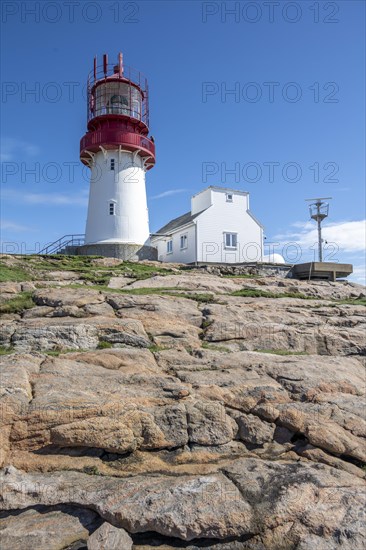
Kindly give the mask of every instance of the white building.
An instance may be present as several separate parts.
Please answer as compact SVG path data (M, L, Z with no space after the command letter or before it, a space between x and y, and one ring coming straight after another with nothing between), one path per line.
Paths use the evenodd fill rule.
M177 218L172 220L151 236L151 245L157 248L159 260L165 262L179 262L184 263L205 262L226 263L259 262L263 261L263 226L252 214L249 209L249 193L221 187L211 186L191 197L191 211Z

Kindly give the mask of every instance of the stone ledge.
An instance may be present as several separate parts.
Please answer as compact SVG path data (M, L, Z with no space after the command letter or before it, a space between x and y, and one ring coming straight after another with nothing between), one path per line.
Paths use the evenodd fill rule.
M133 244L115 243L106 243L102 244L87 244L76 248L76 254L85 256L88 255L100 255L100 256L117 258L123 260L130 260L134 261L143 260L157 260L157 249L150 246Z

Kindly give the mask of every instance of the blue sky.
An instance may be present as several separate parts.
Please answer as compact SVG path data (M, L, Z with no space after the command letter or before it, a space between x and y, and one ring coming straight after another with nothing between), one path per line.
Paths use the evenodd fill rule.
M312 258L315 224L309 220L305 198L333 196L328 220L324 224L324 237L337 247L334 259L355 263L355 280L361 281L364 272L365 166L364 45L365 3L361 1L316 2L304 0L296 2L203 2L197 1L71 2L2 2L2 217L3 221L2 240L28 250L69 233L84 233L88 188L88 171L79 164L79 141L86 129L85 81L96 53L100 58L105 51L113 59L122 50L125 62L141 71L149 78L151 132L154 136L157 149L157 165L146 175L151 231L156 230L170 219L189 210L191 195L209 185L220 185L250 191L251 211L264 223L267 242L279 243L275 251L281 253L285 243L296 241L301 247L303 260ZM285 249L289 262L295 249Z

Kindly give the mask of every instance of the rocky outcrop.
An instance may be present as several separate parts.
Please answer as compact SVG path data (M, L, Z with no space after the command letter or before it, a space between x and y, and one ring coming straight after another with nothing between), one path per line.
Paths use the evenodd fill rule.
M366 421L364 417L365 384L364 289L354 284L294 281L276 277L252 279L228 278L200 270L160 272L159 263L123 264L118 260L78 259L78 267L55 259L45 278L35 278L36 262L11 259L9 266L24 270L33 280L3 283L0 375L1 453L0 540L3 549L136 549L211 548L216 550L329 549L359 550L365 546L361 509L364 504ZM103 279L100 289L91 280Z
M87 546L88 550L132 550L133 541L124 529L115 527L105 521L102 526L98 529L89 537Z

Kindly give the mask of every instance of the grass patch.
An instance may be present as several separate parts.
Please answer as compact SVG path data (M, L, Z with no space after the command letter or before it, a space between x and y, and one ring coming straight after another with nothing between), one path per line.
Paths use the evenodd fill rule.
M64 353L60 350L47 350L43 352L45 354L53 357L57 357L62 353Z
M304 351L292 351L281 349L255 349L256 352L272 354L283 356L300 355L308 355L308 353Z
M366 297L362 297L362 298L351 299L347 299L339 300L338 301L336 305L357 305L366 306Z
M113 345L109 342L104 340L100 340L97 346L97 349L108 349L113 347Z
M167 348L167 347L154 344L152 344L152 345L148 347L148 350L153 353L157 353L165 350L170 348Z
M106 275L102 276L91 273L81 273L80 275L80 279L83 280L90 282L94 285L96 285L107 286L110 280L110 276Z
M194 300L200 303L212 303L216 302L216 300L213 295L204 293L198 293L194 294L184 294L183 297ZM177 293L176 296L179 296L179 293Z
M84 466L82 470L85 473L89 475L98 475L96 476L102 475L97 467L97 466Z
M86 277L89 273L92 278L92 271L105 271L112 272L114 276L121 275L125 275L139 280L149 278L154 275L166 275L176 273L172 269L164 267L146 265L138 262L122 261L118 264L114 266L110 266L96 265L91 262L95 259L102 258L101 256L77 256L55 255L45 255L43 256L33 256L34 264L34 269L54 270L81 271Z
M366 296L361 298L350 299L332 300L325 298L321 298L319 299L323 301L323 303L314 305L312 307L317 309L327 307L337 307L341 305L351 305L358 306L356 305L362 306L366 306Z
M263 278L263 276L262 275L246 274L225 274L227 275L222 275L223 278L236 279L256 279Z
M7 266L4 262L0 262L0 282L23 282L32 280L31 275L21 268L17 266Z
M224 352L230 352L230 349L224 346L222 346L211 344L205 341L203 341L201 347L204 349L215 351Z
M262 290L256 289L241 289L230 293L231 296L254 297L278 298L287 298L308 299L314 299L314 298L298 292L273 293Z
M68 349L63 349L45 350L41 350L41 353L43 353L50 356L57 357L61 354L63 354L79 352L89 351L89 350L73 348L66 348Z
M121 289L112 289L108 287L103 287L103 290L110 292L117 292L122 294L137 295L151 295L155 294L159 295L164 294L171 294L169 287L149 288L127 288L125 287Z
M26 309L29 309L35 306L35 305L32 299L32 292L22 292L15 297L6 301L0 305L0 314L15 313L20 313Z
M124 261L118 268L122 271L127 271L128 275L140 280L149 278L154 275L166 275L175 273L176 272L169 268L158 267L146 265L139 263Z
M10 346L11 347L1 346L0 347L0 356L5 355L6 355L10 354L14 352L14 348Z
M184 298L196 301L200 303L214 303L216 300L213 295L206 293L188 293L186 289L181 289L182 292L170 287L146 288L128 288L116 289L103 285L91 285L87 287L79 284L66 285L69 288L87 288L116 294L137 295L158 295L178 297Z

